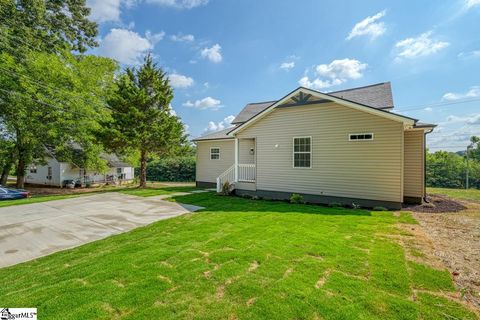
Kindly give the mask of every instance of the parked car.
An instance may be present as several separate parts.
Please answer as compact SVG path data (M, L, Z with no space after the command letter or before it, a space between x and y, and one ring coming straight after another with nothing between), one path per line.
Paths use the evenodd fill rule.
M82 187L81 181L79 179L73 180L75 179L66 179L68 180L63 180L62 185L62 187L71 189L75 188L79 188Z
M30 196L30 192L27 191L22 189L17 189L0 186L0 201L3 200L10 200L27 198Z
M76 184L75 180L64 180L62 184L64 188L68 188L71 189L75 188Z

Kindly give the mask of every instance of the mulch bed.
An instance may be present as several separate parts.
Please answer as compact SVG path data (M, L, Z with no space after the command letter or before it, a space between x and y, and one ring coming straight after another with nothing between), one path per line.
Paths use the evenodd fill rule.
M443 195L432 194L427 197L428 202L420 205L404 205L403 208L407 210L416 212L435 213L458 212L467 209L464 205L447 197Z

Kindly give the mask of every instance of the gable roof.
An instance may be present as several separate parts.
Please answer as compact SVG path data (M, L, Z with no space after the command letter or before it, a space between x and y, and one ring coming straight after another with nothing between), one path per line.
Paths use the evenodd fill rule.
M228 132L229 132L234 128L230 127L225 129L211 133L205 135L194 139L191 141L203 141L216 140L229 139L233 139L233 137L232 136L228 136Z
M391 109L394 107L391 86L390 82L383 82L375 84L359 87L342 90L328 93L330 95L372 107L380 109ZM249 120L266 109L274 103L278 102L278 100L274 100L272 101L254 103L250 103L245 106L232 122L232 124L239 124Z
M302 87L299 87L288 94L281 99L271 105L245 122L238 125L232 129L228 134L234 134L248 126L270 112L276 107L292 99L298 93L302 93L311 96L315 96L325 101L333 102L355 109L360 110L396 121L402 122L411 125L413 125L419 120L385 110L382 108L377 108L357 102L349 100L345 98L340 98L333 95Z
M232 122L232 124L236 124L246 122L257 114L261 112L277 101L273 100L275 101L260 102L256 103L251 103L247 104L235 118Z
M360 87L354 88L338 91L327 93L330 95L366 105L376 108L381 109L390 109L394 107L392 92L390 82L386 82Z

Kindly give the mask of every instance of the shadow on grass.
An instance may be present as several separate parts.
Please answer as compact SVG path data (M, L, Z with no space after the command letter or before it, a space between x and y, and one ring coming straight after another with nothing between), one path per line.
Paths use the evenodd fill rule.
M369 210L359 209L351 209L339 207L335 208L311 204L292 204L286 201L272 200L254 200L233 196L226 196L218 195L212 192L203 193L172 197L171 200L173 201L205 207L204 211L237 212L249 212L282 213L334 215L339 215L344 216L348 215L355 216L373 216Z

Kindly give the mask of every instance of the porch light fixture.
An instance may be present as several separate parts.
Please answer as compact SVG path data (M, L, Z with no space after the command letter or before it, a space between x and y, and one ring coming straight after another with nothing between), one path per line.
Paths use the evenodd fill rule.
M250 148L250 155L254 155L254 148Z

